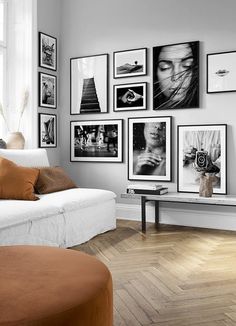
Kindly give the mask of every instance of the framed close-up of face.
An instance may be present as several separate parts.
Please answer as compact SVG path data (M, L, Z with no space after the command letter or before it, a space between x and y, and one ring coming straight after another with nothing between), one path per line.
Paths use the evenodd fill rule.
M199 170L204 170L210 175L214 176L213 193L218 194L226 194L227 190L227 160L226 162L227 154L227 125L223 124L217 125L183 125L178 126L178 179L177 188L179 192L199 192L200 178L203 173Z
M199 108L199 41L189 42L153 47L153 110L188 108Z
M128 136L129 142L128 157L128 180L166 181L171 181L171 117L149 117L143 118L129 118L128 126L129 130Z
M231 52L213 53L207 55L207 93L236 92L236 51L229 51Z

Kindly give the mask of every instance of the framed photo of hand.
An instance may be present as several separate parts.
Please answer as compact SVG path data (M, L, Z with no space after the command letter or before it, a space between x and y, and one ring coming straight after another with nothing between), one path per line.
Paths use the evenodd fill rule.
M157 117L135 118L129 118L128 121L129 142L128 157L128 179L131 180L160 181L171 181L171 139L172 117L168 116L169 117Z

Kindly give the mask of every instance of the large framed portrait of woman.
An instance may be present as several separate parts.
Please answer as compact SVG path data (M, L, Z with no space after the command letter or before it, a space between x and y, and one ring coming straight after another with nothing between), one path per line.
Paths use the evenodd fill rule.
M213 179L213 194L226 194L227 192L227 144L227 124L210 124L208 125L178 125L178 173L177 188L178 192L183 192L198 193L199 191L200 181L201 175L207 175Z
M129 136L128 151L128 179L131 180L164 181L171 181L171 139L172 117L168 116L169 117L156 117L128 118L128 132Z
M193 42L189 42L167 45L153 47L153 110L188 108L199 108L199 41L195 41Z

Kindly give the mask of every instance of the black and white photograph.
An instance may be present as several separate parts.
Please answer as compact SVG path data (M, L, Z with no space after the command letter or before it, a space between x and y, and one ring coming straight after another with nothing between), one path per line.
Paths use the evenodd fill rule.
M57 40L56 38L41 32L39 32L39 66L43 68L45 68L56 71L57 67Z
M80 161L99 162L122 162L123 156L122 150L123 128L123 121L120 119L113 120L108 120L86 121L71 121L71 161L74 162Z
M93 113L108 113L108 54L100 54L98 55L88 56L84 57L72 58L70 60L70 111L71 115Z
M227 182L226 174L227 170L226 162L227 142L226 144L227 130L227 125L223 124L215 125L183 125L178 126L178 182L177 186L179 192L199 192L200 180L201 175L208 174L214 178L213 183L213 193L218 194L226 194L227 190L226 184Z
M43 114L41 113L37 116L39 116L39 146L40 148L57 147L57 119L56 115L52 114Z
M56 109L57 105L57 77L49 74L39 72L39 106L47 108Z
M236 92L236 51L229 51L231 52L212 53L207 55L207 93Z
M114 52L113 55L113 77L115 78L132 77L139 76L143 76L147 74L147 48L141 48L139 49L134 49Z
M136 83L130 84L114 85L113 87L114 109L114 111L120 111L139 110L143 110L147 109L147 83L143 82L145 83Z
M167 181L171 181L171 133L172 117L147 117L145 118L128 118L128 125L129 130L128 135L129 139L128 160L128 179L131 180Z
M189 108L199 108L199 41L190 42L166 45L153 47L153 110Z

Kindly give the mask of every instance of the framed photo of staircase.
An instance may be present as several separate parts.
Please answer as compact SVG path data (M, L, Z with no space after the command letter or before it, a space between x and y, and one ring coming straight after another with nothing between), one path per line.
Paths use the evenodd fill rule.
M82 57L71 58L70 61L70 114L72 115L96 113L108 113L108 54L99 54L95 55Z

